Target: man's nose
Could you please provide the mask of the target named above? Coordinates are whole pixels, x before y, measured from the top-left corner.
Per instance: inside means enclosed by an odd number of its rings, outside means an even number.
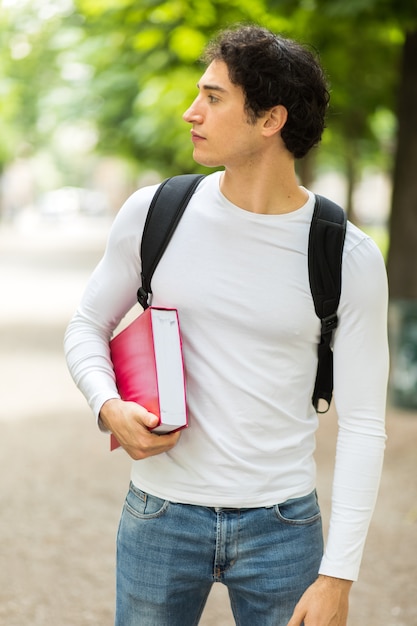
[[[198,109],[197,100],[194,100],[192,104],[190,106],[184,113],[182,117],[183,117],[184,121],[188,122],[189,123],[201,123],[202,119],[202,115],[199,111]]]

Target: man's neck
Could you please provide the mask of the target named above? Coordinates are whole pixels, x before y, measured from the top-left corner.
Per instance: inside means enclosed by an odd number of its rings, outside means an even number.
[[[245,171],[226,168],[221,177],[220,188],[224,196],[234,204],[247,211],[263,214],[285,214],[296,210],[305,204],[309,197],[306,191],[299,186],[296,176],[293,162],[288,162],[277,168],[265,167],[257,167]]]

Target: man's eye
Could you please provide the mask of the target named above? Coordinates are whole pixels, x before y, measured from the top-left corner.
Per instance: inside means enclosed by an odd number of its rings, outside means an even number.
[[[218,102],[218,98],[217,97],[213,95],[209,95],[208,98],[210,103],[213,103]]]

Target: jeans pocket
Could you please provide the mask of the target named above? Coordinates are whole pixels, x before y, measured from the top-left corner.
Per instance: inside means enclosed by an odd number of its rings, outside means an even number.
[[[156,497],[141,490],[131,483],[125,500],[124,507],[125,512],[129,513],[134,516],[141,519],[149,519],[159,517],[165,513],[169,505],[169,501]]]
[[[282,522],[293,525],[303,525],[310,524],[321,519],[321,514],[316,492],[314,491],[305,497],[290,499],[280,504],[275,505],[275,512],[277,516]]]

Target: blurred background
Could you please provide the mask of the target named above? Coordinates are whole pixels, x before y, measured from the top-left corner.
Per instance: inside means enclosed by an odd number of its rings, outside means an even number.
[[[101,256],[112,219],[131,191],[170,175],[205,170],[192,161],[188,129],[181,116],[195,96],[195,86],[203,70],[198,60],[207,40],[219,30],[237,22],[256,22],[317,49],[331,85],[331,104],[322,144],[297,164],[300,183],[342,204],[351,220],[375,239],[385,257],[390,284],[390,338],[392,358],[388,414],[389,438],[381,495],[364,564],[364,581],[356,586],[350,626],[417,626],[416,524],[417,520],[416,448],[417,412],[417,6],[415,0],[119,0],[0,0],[0,424],[3,434],[0,440],[0,506],[0,623],[7,626],[111,624],[113,603],[113,542],[129,472],[129,461],[121,454],[109,455],[107,438],[98,436],[93,418],[68,376],[62,353],[62,336],[89,275]],[[329,502],[335,422],[326,417],[318,451],[324,510]],[[219,590],[205,613],[204,624],[232,625],[223,594]]]

